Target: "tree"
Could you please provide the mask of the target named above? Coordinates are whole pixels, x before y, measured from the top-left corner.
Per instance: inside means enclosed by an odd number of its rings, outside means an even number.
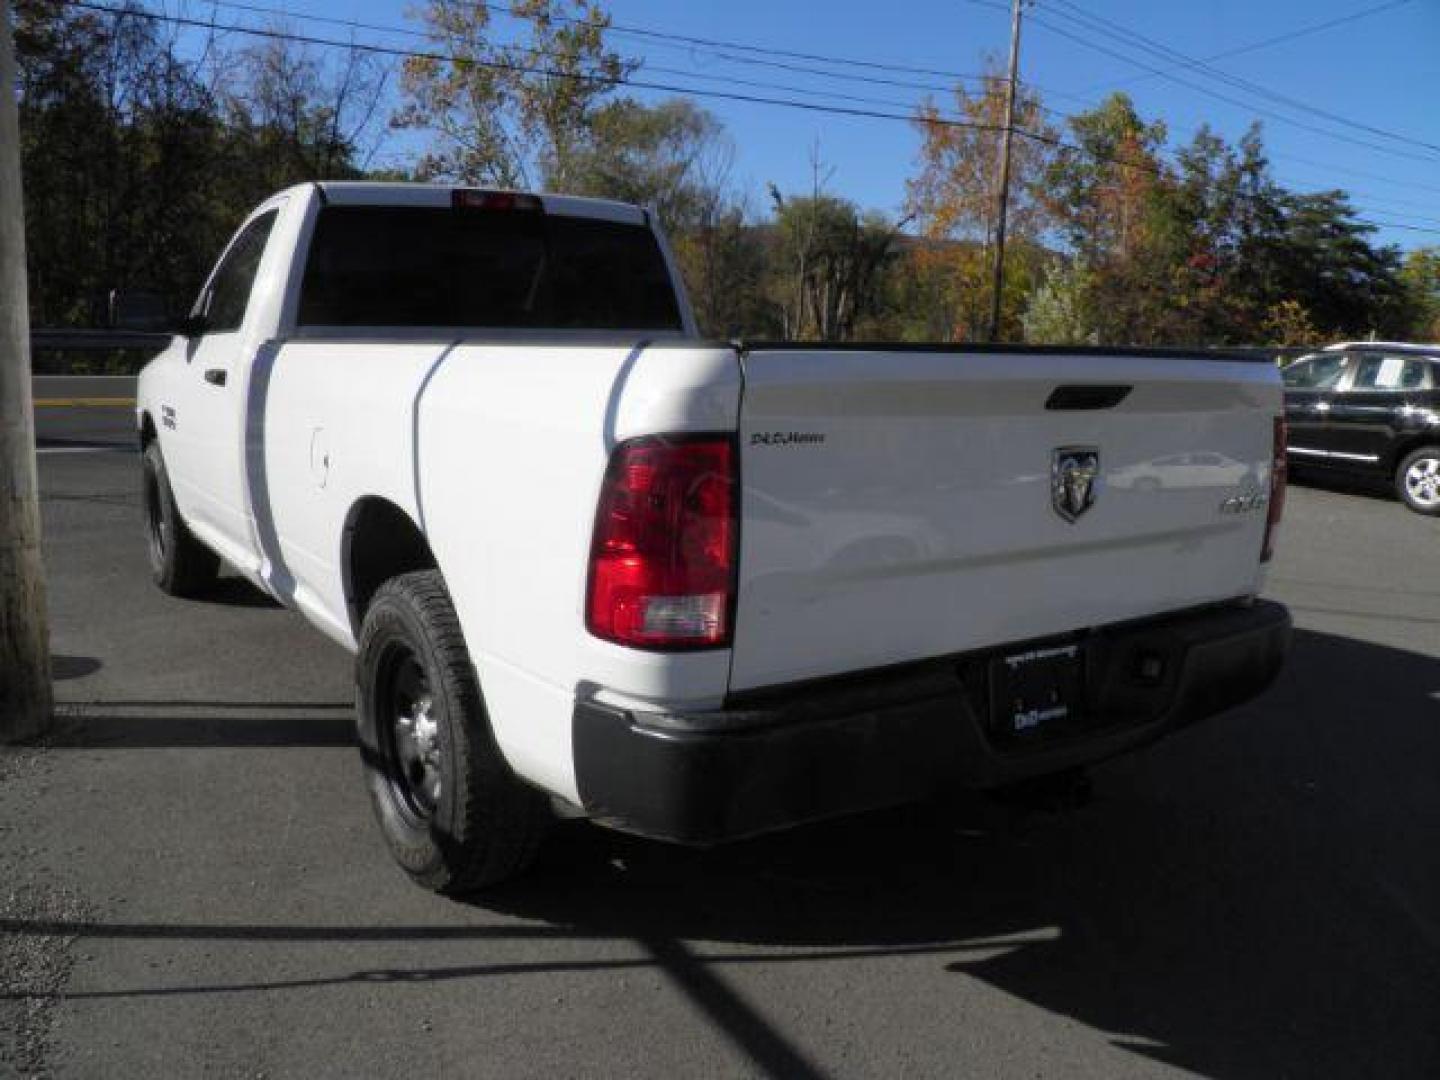
[[[1060,148],[1049,163],[1044,180],[1046,200],[1072,250],[1094,268],[1127,261],[1146,239],[1148,196],[1164,174],[1158,155],[1165,142],[1166,130],[1162,123],[1145,123],[1127,95],[1116,92],[1095,109],[1072,116],[1068,122],[1075,145]]]
[[[964,340],[983,327],[989,307],[991,269],[988,255],[997,225],[995,179],[998,169],[1001,132],[1004,126],[1007,79],[996,60],[990,59],[980,92],[973,94],[957,83],[950,112],[963,124],[946,124],[940,109],[930,98],[918,109],[914,123],[922,138],[917,171],[907,182],[906,206],[926,243],[916,246],[909,255],[915,288],[926,298],[930,324],[939,340]],[[1029,134],[1012,141],[1011,186],[1007,233],[1016,250],[1036,246],[1053,220],[1040,185],[1051,159],[1054,128],[1046,122],[1039,92],[1022,86],[1016,95],[1016,127]],[[1022,291],[1007,287],[1002,309],[1002,323],[1016,330],[1023,299]]]
[[[1194,271],[1209,269],[1208,255],[1192,253],[1188,227],[1164,210],[1175,195],[1176,178],[1159,157],[1166,137],[1164,124],[1145,122],[1124,93],[1113,94],[1095,109],[1070,117],[1071,144],[1057,151],[1046,174],[1047,198],[1072,256],[1085,267],[1083,310],[1092,323],[1085,337],[1100,342],[1155,344],[1190,337],[1185,288]]]
[[[1339,190],[1309,194],[1282,192],[1274,197],[1279,219],[1251,241],[1256,258],[1266,261],[1276,300],[1294,298],[1306,309],[1319,327],[1336,337],[1359,337],[1373,332],[1382,336],[1400,336],[1409,331],[1413,313],[1401,274],[1401,255],[1395,247],[1374,247],[1369,240],[1376,228],[1359,220],[1348,196]]]
[[[210,255],[202,247],[219,233],[212,189],[220,178],[222,131],[213,96],[156,30],[156,24],[125,11],[109,16],[41,1],[20,7],[21,147],[29,207],[27,222],[31,319],[36,326],[90,324],[98,317],[109,288],[128,285],[157,289],[175,297],[194,289]]]
[[[1089,309],[1092,285],[1091,275],[1083,263],[1076,261],[1062,261],[1050,271],[1043,283],[1031,295],[1023,317],[1024,341],[1037,344],[1096,344],[1095,320]]]
[[[666,231],[677,234],[691,230],[715,213],[716,204],[722,201],[735,151],[716,116],[684,99],[672,99],[651,107],[626,97],[606,103],[593,111],[572,150],[563,176],[547,177],[547,183],[573,194],[608,197],[652,207]]]
[[[1401,273],[1402,280],[1409,293],[1413,316],[1411,336],[1419,341],[1440,342],[1440,247],[1423,247],[1411,251],[1406,257]]]
[[[731,194],[729,179],[735,150],[717,117],[685,99],[671,99],[652,106],[623,97],[597,107],[588,118],[580,140],[572,150],[564,177],[547,177],[547,184],[571,193],[618,199],[651,207],[669,238],[702,333],[720,338],[765,331],[770,325],[763,292],[765,251],[760,233],[750,224],[744,205]]]
[[[491,31],[491,10],[486,0],[431,0],[420,14],[437,54],[406,58],[400,82],[408,100],[392,119],[394,126],[429,130],[436,136],[431,150],[420,159],[416,173],[423,179],[441,179],[459,183],[530,188],[542,177],[564,187],[596,106],[638,66],[606,48],[604,37],[610,19],[596,0],[516,0],[509,10],[527,22],[529,38],[512,44],[499,44]]]
[[[181,59],[175,38],[162,36],[158,23],[126,8],[112,14],[73,9],[52,0],[28,0],[20,10],[21,149],[31,212],[27,217],[31,318],[36,326],[96,325],[112,288],[159,291],[177,311],[187,306],[237,221],[260,199],[296,181],[359,176],[355,150],[368,132],[383,85],[374,62],[352,49],[327,63],[294,43],[274,40],[256,48],[227,53],[213,40],[196,57]]]
[[[1274,304],[1268,311],[1260,339],[1269,344],[1284,346],[1304,346],[1316,344],[1320,338],[1309,313],[1298,300],[1287,299]]]
[[[673,237],[672,243],[701,332],[712,337],[773,336],[782,332],[774,309],[765,291],[768,257],[764,231],[752,223],[744,202],[727,199],[710,205],[692,228]]]
[[[273,36],[241,51],[227,68],[221,83],[232,171],[249,190],[274,191],[297,182],[326,179],[352,179],[362,175],[357,158],[361,141],[371,132],[385,89],[385,74],[372,55],[349,48],[333,64],[315,55],[308,45]],[[272,28],[283,34],[283,23]]]
[[[772,185],[771,191],[775,209],[776,262],[779,279],[779,307],[782,332],[787,339],[851,340],[861,319],[875,314],[881,294],[882,274],[893,258],[899,228],[877,213],[862,214],[852,202],[822,194],[787,199]]]

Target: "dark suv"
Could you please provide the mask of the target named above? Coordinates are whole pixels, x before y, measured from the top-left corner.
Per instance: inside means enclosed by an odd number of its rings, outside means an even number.
[[[1440,347],[1373,343],[1333,347],[1300,359],[1283,369],[1290,459],[1295,466],[1317,466],[1372,477],[1382,475],[1392,479],[1398,496],[1415,512],[1440,515]]]

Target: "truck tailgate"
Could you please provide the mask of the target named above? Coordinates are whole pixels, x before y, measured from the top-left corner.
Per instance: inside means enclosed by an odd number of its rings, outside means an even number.
[[[1278,377],[1270,364],[1205,356],[1068,351],[985,352],[816,348],[755,348],[745,353],[740,433],[743,492],[739,591],[730,688],[742,690],[1051,636],[1257,592],[1276,415],[1282,411]],[[1052,476],[1069,473],[1070,490],[1055,494]],[[1084,472],[1094,465],[1093,502],[1085,498]]]

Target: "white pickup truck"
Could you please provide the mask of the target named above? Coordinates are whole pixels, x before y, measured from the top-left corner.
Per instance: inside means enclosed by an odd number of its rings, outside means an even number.
[[[379,822],[396,860],[426,888],[471,891],[522,871],[554,816],[579,814],[648,836],[704,844],[935,794],[950,786],[993,787],[1075,768],[1138,746],[1258,694],[1278,672],[1290,638],[1286,609],[1257,598],[1283,500],[1285,442],[1278,372],[1260,358],[1124,349],[730,344],[699,339],[664,239],[646,210],[611,202],[417,185],[325,183],[290,188],[259,206],[233,238],[170,345],[141,374],[138,407],[150,554],[157,583],[174,594],[202,594],[224,561],[356,655],[358,737]]]

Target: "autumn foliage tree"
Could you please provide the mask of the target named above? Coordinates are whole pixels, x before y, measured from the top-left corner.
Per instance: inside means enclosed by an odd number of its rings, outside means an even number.
[[[913,123],[921,139],[916,172],[907,183],[906,209],[913,217],[921,240],[907,255],[913,288],[926,302],[926,329],[938,340],[966,340],[978,333],[988,317],[991,290],[989,253],[997,225],[996,181],[1005,112],[1006,79],[993,59],[976,93],[957,83],[947,112],[929,98],[919,109]],[[1008,262],[1036,246],[1051,224],[1052,210],[1045,200],[1041,183],[1051,157],[1055,131],[1045,119],[1038,93],[1022,86],[1016,97],[1015,124],[1022,135],[1012,140],[1011,185],[1006,234],[1013,246]],[[1024,290],[1007,288],[1002,304],[1002,323],[1010,334],[1017,331]]]

